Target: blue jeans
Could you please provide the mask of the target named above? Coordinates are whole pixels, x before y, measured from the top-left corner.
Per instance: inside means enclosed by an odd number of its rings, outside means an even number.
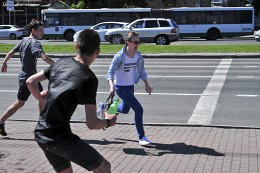
[[[134,85],[128,86],[119,86],[115,85],[115,89],[116,93],[122,100],[122,104],[119,104],[118,107],[118,112],[125,114],[127,114],[130,110],[131,107],[134,110],[135,114],[135,122],[136,128],[138,135],[139,139],[140,139],[145,135],[143,125],[143,108],[139,102],[134,95]]]

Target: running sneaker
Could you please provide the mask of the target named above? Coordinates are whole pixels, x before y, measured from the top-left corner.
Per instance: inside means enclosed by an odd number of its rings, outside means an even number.
[[[144,145],[149,145],[151,142],[145,137],[147,136],[143,136],[142,139],[139,140],[139,144]]]
[[[0,135],[5,136],[7,136],[7,132],[6,134],[4,124],[0,124]]]
[[[100,116],[102,116],[104,110],[106,105],[102,102],[99,102],[96,114],[97,114],[98,118]]]

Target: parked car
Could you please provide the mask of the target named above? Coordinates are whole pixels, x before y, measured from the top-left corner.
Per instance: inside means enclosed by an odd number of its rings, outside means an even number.
[[[6,38],[4,39],[8,38],[12,40],[14,40],[18,38],[21,38],[27,34],[27,30],[23,28],[19,27],[15,25],[0,25],[0,38]]]
[[[260,30],[259,30],[255,33],[255,37],[256,41],[260,41]]]
[[[101,42],[105,42],[104,36],[105,34],[108,30],[117,28],[121,28],[127,25],[129,23],[121,22],[103,22],[99,23],[89,28],[92,29],[96,30],[99,34],[101,41]],[[81,30],[77,32],[73,35],[75,35],[79,34],[79,32],[83,31]]]
[[[101,22],[103,23],[99,23],[91,27],[91,29],[93,29],[97,31],[99,33],[101,41],[103,42],[105,41],[104,36],[106,32],[110,29],[120,28],[124,27],[129,23],[121,22]]]
[[[177,24],[171,19],[161,18],[144,18],[142,19],[138,19],[134,21],[128,25],[123,28],[119,29],[112,29],[106,32],[105,36],[105,40],[111,43],[112,44],[124,44],[125,42],[125,38],[127,33],[131,30],[136,32],[139,33],[139,37],[141,42],[150,43],[155,43],[158,45],[169,45],[171,42],[179,40],[179,28]]]

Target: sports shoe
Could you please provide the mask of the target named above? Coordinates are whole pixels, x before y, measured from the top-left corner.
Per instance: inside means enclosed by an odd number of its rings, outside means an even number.
[[[100,115],[101,117],[104,110],[106,105],[102,102],[99,102],[96,114],[97,114],[98,118]]]
[[[0,124],[0,135],[5,136],[7,136],[7,132],[6,134],[4,124]]]
[[[145,137],[147,136],[143,136],[142,139],[139,140],[139,144],[144,145],[149,145],[151,142]]]

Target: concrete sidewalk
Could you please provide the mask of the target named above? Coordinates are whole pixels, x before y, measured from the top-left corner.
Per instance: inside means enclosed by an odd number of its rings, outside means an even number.
[[[135,126],[130,124],[118,124],[105,130],[88,130],[84,123],[72,123],[73,132],[78,135],[95,148],[111,162],[113,173],[185,173],[240,173],[255,173],[260,172],[260,129],[245,128],[189,126],[171,125],[145,125],[146,135],[153,142],[152,145],[145,147],[139,145],[137,141],[137,136]],[[6,123],[7,138],[0,136],[0,173],[52,173],[54,172],[41,150],[33,139],[33,132],[36,122],[8,121]],[[79,173],[88,172],[77,165],[73,164],[73,169],[75,173]]]

